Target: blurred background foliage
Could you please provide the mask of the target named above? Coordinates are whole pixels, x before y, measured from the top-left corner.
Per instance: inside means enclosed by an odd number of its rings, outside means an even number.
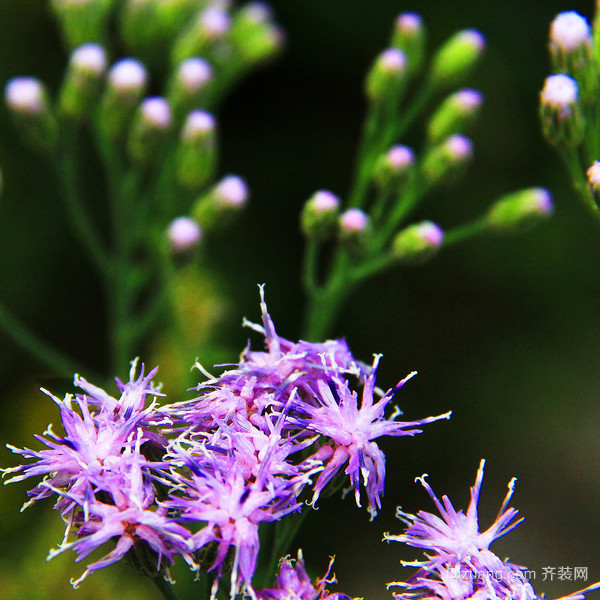
[[[409,420],[453,409],[452,421],[435,424],[415,439],[385,440],[389,474],[383,510],[374,522],[351,501],[323,500],[298,541],[315,573],[322,574],[330,554],[336,554],[337,590],[371,599],[392,598],[384,583],[408,577],[398,560],[416,558],[419,552],[381,543],[382,532],[401,530],[393,515],[398,504],[410,512],[433,507],[414,477],[427,471],[432,488],[464,508],[480,457],[489,460],[480,511],[484,528],[494,518],[511,476],[519,478],[514,503],[527,521],[499,545],[498,553],[537,571],[536,591],[553,598],[585,586],[583,582],[542,581],[543,566],[588,566],[590,583],[600,579],[600,445],[598,433],[600,418],[600,230],[575,199],[558,159],[542,140],[537,119],[538,93],[549,70],[546,48],[549,23],[558,12],[573,9],[591,17],[593,1],[487,2],[476,0],[272,0],[276,17],[288,33],[286,52],[274,64],[245,80],[220,110],[221,173],[237,172],[246,177],[252,192],[252,204],[229,232],[207,242],[203,256],[215,273],[212,283],[225,303],[205,303],[205,310],[223,310],[219,341],[234,361],[250,334],[239,326],[243,317],[259,319],[257,283],[266,282],[267,302],[280,335],[296,339],[304,300],[298,280],[303,246],[297,223],[302,204],[314,190],[325,188],[342,195],[348,188],[364,106],[362,76],[377,53],[385,47],[394,17],[401,11],[419,11],[427,25],[432,49],[457,29],[478,28],[488,37],[487,56],[471,83],[485,94],[484,109],[473,135],[476,157],[467,177],[457,186],[436,194],[417,217],[432,218],[445,228],[477,216],[501,194],[536,184],[551,189],[557,205],[553,219],[522,235],[484,238],[449,249],[422,268],[391,271],[355,293],[336,325],[334,335],[346,337],[355,355],[368,361],[374,352],[383,352],[379,382],[386,389],[414,368],[420,373],[396,398]],[[51,169],[19,142],[3,108],[0,114],[0,159],[5,183],[0,206],[0,292],[2,301],[43,337],[102,372],[106,367],[102,290],[67,225]],[[0,503],[0,597],[10,600],[158,598],[154,588],[119,566],[95,575],[77,591],[70,590],[68,576],[80,572],[67,554],[45,564],[46,551],[61,540],[57,516],[44,504],[19,515],[25,484],[3,487]],[[39,76],[55,91],[66,60],[44,0],[0,0],[0,84],[18,74]],[[35,444],[30,435],[58,418],[54,405],[36,389],[42,385],[60,395],[69,390],[70,381],[58,380],[0,333],[1,441],[21,446]],[[406,141],[418,149],[422,131],[416,127]],[[2,466],[15,464],[9,451],[0,451]]]

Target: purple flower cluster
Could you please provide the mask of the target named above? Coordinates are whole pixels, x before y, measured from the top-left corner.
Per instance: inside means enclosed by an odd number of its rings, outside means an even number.
[[[39,450],[8,448],[32,462],[5,470],[13,482],[40,475],[44,479],[28,492],[32,502],[53,496],[66,525],[65,539],[49,557],[72,548],[80,561],[111,540],[117,543],[100,559],[88,565],[80,578],[72,582],[75,587],[91,572],[120,560],[125,556],[145,572],[169,576],[169,567],[179,555],[194,569],[213,573],[213,599],[226,573],[231,597],[243,590],[256,598],[252,583],[259,552],[259,527],[301,510],[305,500],[313,506],[323,492],[337,487],[339,481],[347,480],[360,507],[363,488],[372,517],[381,505],[385,475],[385,457],[375,440],[383,435],[400,436],[419,434],[421,425],[449,417],[449,413],[412,422],[396,421],[397,410],[387,419],[383,413],[406,378],[387,393],[378,392],[375,384],[378,356],[370,368],[354,360],[344,340],[294,343],[277,336],[261,292],[262,326],[246,323],[265,336],[266,351],[244,350],[239,363],[197,386],[198,396],[185,402],[159,405],[157,397],[164,395],[151,383],[157,369],[137,375],[137,361],[133,362],[128,383],[118,383],[121,394],[118,399],[76,375],[74,384],[84,392],[61,400],[46,392],[60,408],[64,434],[55,434],[50,426],[39,439],[46,448]],[[308,585],[301,557],[294,563],[284,559],[279,583],[294,579],[296,586]],[[309,594],[298,598],[344,598],[340,595],[327,596],[324,590],[327,574]],[[263,598],[284,598],[271,589]],[[352,389],[362,385],[361,395]]]
[[[327,571],[323,577],[317,579],[313,584],[306,572],[302,552],[299,550],[297,559],[293,560],[288,556],[281,560],[280,569],[275,588],[267,589],[257,593],[257,600],[351,600],[349,596],[341,593],[334,593],[330,595],[325,586],[335,583],[335,576],[330,576],[333,558],[330,562]]]
[[[515,478],[508,483],[508,491],[495,520],[487,530],[480,533],[478,519],[478,503],[484,472],[485,461],[482,459],[471,493],[471,498],[466,514],[462,510],[456,511],[448,497],[438,498],[423,476],[418,479],[433,501],[441,517],[421,510],[417,515],[408,514],[397,508],[397,515],[407,526],[405,533],[400,535],[384,534],[384,541],[397,541],[425,550],[425,560],[401,564],[419,568],[406,582],[391,582],[388,587],[401,587],[405,590],[393,595],[399,600],[425,599],[430,600],[541,600],[526,577],[526,568],[501,559],[489,549],[492,542],[509,532],[521,523],[523,519],[517,519],[518,511],[508,505],[514,491]],[[600,584],[596,584],[559,600],[582,600],[586,591],[597,588]]]

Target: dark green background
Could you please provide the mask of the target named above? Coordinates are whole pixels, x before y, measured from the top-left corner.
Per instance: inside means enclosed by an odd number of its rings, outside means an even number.
[[[450,228],[478,215],[501,194],[534,184],[550,188],[557,204],[553,219],[525,235],[481,239],[443,252],[434,262],[415,270],[395,270],[371,282],[351,298],[334,331],[346,337],[356,356],[368,360],[374,352],[383,352],[379,383],[386,389],[414,368],[420,373],[397,397],[408,419],[454,410],[452,421],[431,425],[421,437],[382,441],[388,457],[388,475],[384,509],[373,523],[352,502],[324,501],[300,539],[308,561],[321,573],[330,554],[335,554],[340,591],[373,599],[391,597],[384,582],[409,576],[397,563],[420,553],[381,544],[382,532],[401,530],[393,515],[396,504],[411,512],[433,507],[413,478],[427,471],[435,491],[448,494],[458,507],[465,506],[479,460],[489,459],[481,506],[483,528],[494,518],[511,476],[519,477],[514,503],[527,521],[496,547],[499,554],[538,571],[536,590],[552,598],[584,586],[579,582],[541,582],[543,566],[588,566],[589,582],[600,579],[600,484],[599,427],[600,229],[577,202],[556,156],[544,144],[537,124],[537,97],[549,68],[546,50],[548,26],[556,13],[573,8],[591,15],[593,2],[526,2],[346,0],[277,0],[270,3],[288,35],[287,51],[275,64],[246,80],[221,110],[222,172],[242,173],[252,189],[252,203],[227,237],[211,241],[205,255],[223,274],[224,287],[235,304],[224,336],[235,358],[248,334],[237,326],[243,316],[258,319],[256,283],[266,282],[269,307],[280,335],[297,338],[303,301],[298,275],[303,250],[296,219],[305,198],[321,187],[343,195],[348,186],[363,111],[362,76],[376,53],[385,47],[394,16],[402,11],[419,11],[428,26],[432,48],[457,29],[474,27],[484,31],[489,44],[483,64],[471,83],[485,94],[485,107],[473,136],[477,157],[461,185],[435,195],[420,214]],[[51,170],[19,143],[3,109],[0,115],[0,155],[5,187],[0,204],[0,293],[2,301],[47,339],[100,370],[105,367],[105,334],[101,291],[65,222]],[[17,74],[39,75],[55,90],[65,59],[44,1],[0,0],[0,84]],[[49,545],[61,541],[57,531],[45,546],[39,542],[47,506],[18,515],[26,486],[18,484],[1,491],[0,583],[23,577],[7,598],[47,598],[51,566],[43,562]],[[57,416],[36,388],[51,375],[0,333],[0,372],[3,408],[0,438],[21,446]],[[76,593],[64,581],[59,597],[102,599],[116,569],[96,575]],[[417,127],[407,140],[418,149],[421,132]],[[13,456],[4,451],[0,464],[13,464]],[[22,570],[25,558],[40,569]]]

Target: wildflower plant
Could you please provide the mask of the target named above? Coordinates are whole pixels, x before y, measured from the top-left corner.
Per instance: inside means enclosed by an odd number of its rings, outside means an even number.
[[[25,505],[51,503],[64,524],[64,538],[48,554],[49,560],[70,550],[85,567],[71,582],[75,589],[96,572],[122,561],[153,581],[166,600],[178,597],[172,574],[184,564],[198,581],[189,598],[276,600],[345,600],[350,596],[333,590],[332,558],[323,577],[313,578],[293,540],[308,515],[333,497],[349,494],[372,521],[382,508],[388,467],[380,438],[411,437],[452,416],[450,410],[434,416],[427,408],[399,407],[403,388],[416,372],[404,373],[387,391],[376,384],[381,355],[365,361],[355,358],[345,338],[328,339],[344,303],[366,279],[397,265],[422,265],[443,248],[485,233],[520,230],[552,213],[551,195],[539,186],[504,194],[479,218],[447,232],[429,219],[413,220],[427,196],[463,177],[475,152],[469,133],[482,106],[483,96],[467,84],[487,44],[481,32],[470,28],[454,34],[433,53],[427,52],[425,24],[414,12],[398,15],[387,47],[374,60],[363,82],[368,109],[349,190],[345,196],[319,189],[308,199],[298,219],[306,242],[302,280],[306,294],[304,329],[296,342],[279,335],[267,309],[264,287],[260,287],[260,324],[244,319],[243,326],[264,339],[263,348],[250,341],[235,361],[205,369],[203,339],[193,349],[177,321],[177,302],[194,294],[202,286],[180,277],[187,265],[199,264],[199,249],[207,237],[222,231],[247,203],[250,192],[242,176],[219,172],[217,108],[243,76],[281,50],[284,37],[268,6],[257,2],[236,5],[226,0],[50,0],[49,5],[69,57],[58,91],[33,76],[16,76],[5,83],[5,102],[24,141],[54,168],[73,231],[95,269],[105,294],[109,362],[119,390],[114,396],[100,374],[47,344],[0,304],[0,326],[53,372],[73,375],[76,392],[61,397],[41,389],[59,410],[61,423],[36,436],[36,448],[7,446],[21,464],[2,468],[5,483],[29,483]],[[493,526],[480,534],[476,509],[484,472],[481,462],[467,513],[457,512],[445,496],[440,501],[422,477],[421,481],[442,516],[397,512],[409,529],[402,535],[386,537],[427,551],[415,576],[392,585],[406,588],[397,598],[489,599],[538,598],[519,567],[497,557],[488,547],[520,522],[510,504],[513,482]],[[557,143],[583,138],[578,88],[570,77],[556,75],[542,94]],[[167,330],[182,361],[194,351],[196,380],[161,383],[158,367],[147,369],[136,356],[145,356]],[[85,177],[97,171],[106,214],[97,219]],[[577,58],[557,46],[566,68],[574,68],[590,54],[585,44]],[[421,148],[407,147],[404,136],[420,122],[424,134]],[[504,573],[501,583],[471,577],[478,571]],[[578,20],[569,25],[576,37]],[[582,87],[595,85],[589,76]]]
[[[278,523],[265,575],[269,576],[298,524],[285,519],[293,513],[310,511],[321,495],[327,495],[347,481],[360,508],[363,487],[372,517],[381,506],[385,475],[385,457],[375,440],[383,436],[414,436],[422,425],[450,417],[450,413],[413,421],[398,421],[399,410],[386,419],[384,409],[406,380],[374,401],[377,357],[372,368],[356,362],[343,340],[333,340],[326,344],[294,343],[278,336],[262,298],[263,327],[253,326],[264,334],[267,352],[245,350],[239,364],[199,385],[197,399],[159,406],[156,398],[164,395],[152,382],[157,369],[137,375],[137,360],[132,363],[128,383],[118,382],[121,394],[118,399],[76,375],[74,384],[84,392],[60,399],[46,392],[59,407],[64,434],[55,434],[51,426],[38,438],[47,448],[41,451],[9,446],[12,451],[33,462],[3,470],[12,482],[43,476],[29,492],[29,504],[51,497],[66,524],[64,542],[49,553],[49,559],[69,549],[78,553],[78,562],[111,540],[117,545],[99,560],[89,563],[81,576],[71,582],[75,588],[90,574],[127,556],[142,572],[170,580],[169,568],[178,556],[203,577],[212,577],[210,598],[215,598],[227,572],[226,588],[234,599],[241,590],[254,597],[253,579],[257,570],[261,534],[267,524]],[[285,559],[280,577],[286,580],[290,564]],[[298,559],[295,574],[302,574],[302,559]],[[360,402],[353,387],[363,386]]]

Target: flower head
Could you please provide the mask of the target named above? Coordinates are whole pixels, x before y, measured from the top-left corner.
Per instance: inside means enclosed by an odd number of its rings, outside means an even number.
[[[318,381],[314,394],[314,403],[295,402],[290,420],[297,425],[320,434],[331,442],[332,454],[315,483],[312,504],[316,502],[325,485],[345,466],[344,473],[349,476],[351,487],[354,491],[356,502],[359,507],[361,481],[365,488],[368,499],[368,509],[373,519],[381,505],[385,475],[385,456],[374,440],[382,436],[412,436],[421,432],[420,426],[441,419],[449,419],[450,413],[410,422],[396,421],[401,412],[396,410],[390,419],[384,418],[384,411],[394,395],[415,373],[411,373],[380,399],[375,401],[375,379],[379,356],[374,361],[371,372],[366,379],[359,405],[357,393],[351,390],[347,382],[334,372],[330,372],[327,379]]]
[[[544,87],[540,95],[542,106],[547,106],[554,109],[562,119],[572,114],[574,106],[578,99],[578,86],[576,81],[571,77],[565,74],[556,74],[548,77],[545,82]]]
[[[330,561],[327,571],[322,578],[317,578],[313,584],[305,569],[302,551],[300,549],[295,560],[288,556],[284,557],[280,562],[280,568],[275,587],[256,592],[257,600],[351,600],[346,594],[336,593],[330,594],[325,587],[336,582],[335,576],[330,574],[334,558]]]
[[[591,46],[592,42],[592,37],[590,25],[585,18],[575,11],[566,11],[558,15],[552,23],[550,33],[550,40],[551,48],[555,46],[559,49],[565,52],[571,52],[584,46]]]
[[[399,600],[425,599],[430,600],[541,600],[526,577],[526,568],[502,560],[488,548],[493,542],[518,526],[524,519],[517,519],[518,511],[508,506],[514,491],[514,477],[508,484],[508,491],[495,520],[487,530],[480,532],[478,518],[478,503],[483,478],[485,461],[481,460],[474,485],[471,488],[471,498],[467,511],[456,510],[447,496],[443,496],[440,500],[425,480],[425,475],[417,479],[423,486],[434,502],[440,516],[422,510],[416,515],[408,514],[398,508],[397,515],[407,526],[405,533],[400,535],[384,534],[384,541],[398,541],[425,550],[425,560],[407,563],[402,561],[403,566],[415,566],[419,569],[405,582],[393,582],[387,585],[404,588],[404,592],[393,594]],[[582,592],[596,588],[600,583],[560,600],[583,598]]]

